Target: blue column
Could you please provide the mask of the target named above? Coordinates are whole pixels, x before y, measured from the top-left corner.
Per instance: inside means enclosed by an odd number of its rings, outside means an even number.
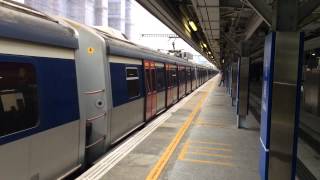
[[[297,139],[300,105],[300,95],[303,46],[303,34],[296,32],[272,32],[265,38],[263,81],[261,111],[260,148],[260,176],[262,180],[294,180],[296,173],[297,143]]]

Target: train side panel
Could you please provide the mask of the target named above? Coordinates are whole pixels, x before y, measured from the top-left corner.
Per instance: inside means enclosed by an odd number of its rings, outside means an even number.
[[[111,79],[112,88],[113,106],[111,116],[110,130],[111,136],[111,143],[115,143],[129,133],[144,123],[144,103],[145,99],[144,88],[144,82],[142,60],[122,57],[118,56],[109,56]]]
[[[0,39],[0,71],[1,75],[0,96],[0,133],[0,179],[27,179],[34,178],[45,179],[58,177],[78,165],[79,161],[78,153],[79,135],[79,113],[74,54],[74,50],[42,45],[28,42],[5,39]]]

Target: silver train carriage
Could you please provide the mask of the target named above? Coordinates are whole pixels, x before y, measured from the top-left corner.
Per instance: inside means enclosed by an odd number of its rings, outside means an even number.
[[[200,86],[216,74],[212,68],[188,62],[182,59],[157,52],[130,42],[120,33],[112,29],[97,27],[89,27],[70,20],[57,17],[52,17],[19,4],[8,1],[0,1],[0,163],[0,179],[29,179],[33,180],[62,178],[94,162],[105,153],[115,144],[146,123]]]

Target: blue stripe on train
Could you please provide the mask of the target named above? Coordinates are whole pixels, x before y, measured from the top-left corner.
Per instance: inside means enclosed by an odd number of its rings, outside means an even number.
[[[144,97],[144,81],[143,70],[142,65],[129,64],[115,63],[110,63],[111,82],[112,88],[113,107],[119,106],[126,103],[136,100],[140,98]],[[126,67],[136,67],[138,68],[139,82],[139,89],[140,95],[134,98],[129,98],[128,94],[128,90],[126,78]]]
[[[11,55],[6,55],[0,54],[0,62],[16,62],[33,64],[36,70],[37,78],[37,88],[39,99],[39,120],[40,124],[36,127],[31,129],[15,133],[11,135],[0,137],[0,145],[26,137],[38,133],[79,119],[79,109],[76,78],[75,60],[40,57],[34,57]]]

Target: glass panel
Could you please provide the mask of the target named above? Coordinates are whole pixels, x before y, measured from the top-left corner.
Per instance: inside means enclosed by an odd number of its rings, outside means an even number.
[[[151,81],[152,85],[151,88],[152,86],[152,91],[155,91],[156,89],[156,78],[155,69],[151,69],[150,72],[151,70]]]
[[[38,99],[37,92],[36,73],[33,65],[24,63],[0,62],[0,136],[2,136],[10,134],[36,126],[38,122]]]
[[[157,80],[157,90],[163,90],[165,87],[165,83],[164,68],[162,67],[160,68],[155,69],[157,70],[157,76],[156,74]]]
[[[139,82],[138,69],[137,67],[126,67],[127,85],[128,90],[128,94],[129,98],[131,98],[139,96],[140,94]]]
[[[126,72],[127,70],[126,74],[127,78],[130,77],[138,77],[138,69],[134,67],[133,68],[129,67],[127,67]]]
[[[150,72],[148,68],[146,71],[145,69],[145,79],[146,91],[149,92],[151,91],[150,86],[151,88],[150,84],[151,86],[150,81]]]
[[[130,98],[136,97],[140,95],[139,90],[139,79],[134,79],[136,80],[127,80],[128,92],[129,99]]]

